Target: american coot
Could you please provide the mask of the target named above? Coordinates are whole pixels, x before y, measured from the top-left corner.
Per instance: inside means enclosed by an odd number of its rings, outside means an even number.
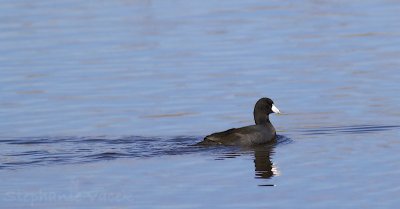
[[[256,125],[247,126],[239,128],[235,128],[231,129],[221,132],[214,133],[205,137],[203,141],[197,144],[200,145],[234,145],[247,146],[263,144],[274,141],[276,136],[276,131],[269,119],[269,113],[276,113],[281,114],[278,108],[274,106],[274,104],[272,100],[268,98],[261,98],[256,102],[253,113],[255,122]]]

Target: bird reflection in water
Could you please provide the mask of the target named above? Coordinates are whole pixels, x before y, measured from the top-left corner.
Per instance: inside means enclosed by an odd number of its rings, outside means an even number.
[[[270,158],[273,151],[274,146],[272,145],[268,145],[266,146],[262,146],[253,148],[254,150],[254,158],[255,172],[255,176],[256,178],[267,179],[271,178],[273,176],[278,176],[279,172],[277,168],[273,163]]]
[[[280,173],[278,169],[271,160],[271,156],[274,152],[275,144],[267,144],[269,145],[264,145],[242,148],[239,149],[241,150],[225,152],[216,159],[221,160],[230,158],[234,158],[252,153],[254,156],[254,160],[255,178],[260,179],[269,179],[274,176],[279,176]],[[261,186],[275,186],[272,184],[258,185]]]
[[[271,160],[271,156],[275,154],[275,147],[279,146],[292,143],[292,139],[283,135],[277,135],[275,141],[269,144],[247,147],[223,146],[213,145],[215,146],[200,146],[196,143],[195,147],[201,147],[209,149],[213,149],[213,152],[219,152],[218,156],[215,160],[221,160],[239,157],[244,156],[253,155],[254,171],[254,177],[257,179],[267,180],[274,176],[279,176],[280,172],[278,168]],[[273,184],[260,184],[257,186],[276,186]]]

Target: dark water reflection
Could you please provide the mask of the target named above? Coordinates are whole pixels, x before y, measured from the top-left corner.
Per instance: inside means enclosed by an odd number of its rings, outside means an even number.
[[[283,136],[279,136],[277,144],[262,145],[258,146],[251,147],[245,148],[237,148],[236,147],[237,151],[230,150],[229,152],[223,152],[222,154],[218,154],[217,160],[226,160],[233,159],[239,157],[243,155],[253,155],[254,168],[255,174],[255,178],[268,179],[275,175],[278,175],[278,172],[276,168],[271,160],[272,156],[274,153],[274,147],[282,142],[291,140]]]
[[[275,169],[271,160],[271,155],[273,152],[273,146],[266,146],[264,147],[258,147],[254,148],[254,156],[255,174],[256,178],[260,178],[265,179],[271,178],[274,174],[276,175],[278,174],[276,168]]]

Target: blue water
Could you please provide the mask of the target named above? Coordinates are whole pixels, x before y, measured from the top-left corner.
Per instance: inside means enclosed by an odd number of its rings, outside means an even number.
[[[160,0],[72,1],[19,1],[3,0],[0,5],[0,180],[0,208],[231,208],[397,208],[400,204],[400,184],[397,179],[400,174],[400,114],[398,93],[400,89],[400,23],[398,14],[400,1],[309,1],[164,1]],[[278,143],[254,148],[192,146],[208,134],[253,123],[252,110],[257,98],[269,96],[284,114],[270,116],[278,132]]]

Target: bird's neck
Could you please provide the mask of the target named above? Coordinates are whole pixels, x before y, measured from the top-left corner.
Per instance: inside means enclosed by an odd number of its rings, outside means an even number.
[[[260,114],[255,114],[254,116],[255,124],[258,125],[267,125],[265,124],[270,123],[269,116],[270,115]]]

